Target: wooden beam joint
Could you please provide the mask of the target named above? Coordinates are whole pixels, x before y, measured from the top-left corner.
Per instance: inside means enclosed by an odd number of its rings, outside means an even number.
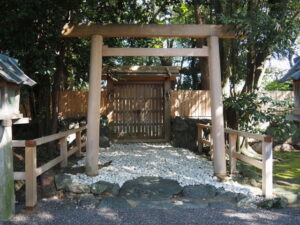
[[[37,144],[35,140],[26,140],[25,143],[25,147],[36,147],[37,145]]]

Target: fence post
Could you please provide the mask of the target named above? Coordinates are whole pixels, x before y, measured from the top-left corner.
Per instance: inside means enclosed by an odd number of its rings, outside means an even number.
[[[25,178],[26,176],[25,184],[25,188],[26,200],[25,204],[27,209],[32,209],[36,206],[37,202],[37,181],[36,176],[37,178],[36,171],[37,166],[36,149],[36,142],[32,140],[27,140],[25,143]]]
[[[235,151],[236,153],[237,138],[237,134],[235,134],[229,133],[229,152],[230,168],[230,173],[231,175],[235,173],[236,173],[236,167],[237,161],[234,155]]]
[[[273,165],[272,146],[272,138],[270,137],[266,137],[262,143],[263,162],[262,179],[262,187],[263,195],[267,198],[268,198],[272,197],[273,185]]]
[[[77,131],[79,132],[76,132],[76,143],[77,149],[78,149],[76,153],[76,157],[81,157],[81,147],[82,149],[81,144],[81,131]]]
[[[202,152],[203,148],[202,138],[203,136],[203,128],[199,126],[198,127],[198,133],[197,138],[198,136],[197,140],[198,138],[198,152]]]
[[[61,138],[59,141],[60,151],[60,155],[63,159],[60,165],[61,165],[62,168],[67,167],[68,163],[68,157],[67,142],[67,138],[65,137]]]

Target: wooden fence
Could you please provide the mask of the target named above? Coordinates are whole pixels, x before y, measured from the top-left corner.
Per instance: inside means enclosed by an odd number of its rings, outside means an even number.
[[[195,90],[173,90],[170,95],[171,117],[179,116],[183,117],[198,118],[211,118],[211,108],[210,95],[209,91]],[[59,106],[59,115],[64,118],[76,118],[85,117],[87,114],[87,106],[88,92],[84,91],[64,91],[60,93]],[[289,98],[293,98],[293,91],[267,91],[260,94],[263,96],[268,96],[275,100],[283,100]],[[107,104],[108,102],[107,91],[101,91],[101,105],[99,110],[102,115],[107,115],[108,111]],[[25,111],[22,107],[20,110],[26,117],[30,117],[29,109],[27,106]]]
[[[210,118],[211,116],[211,104],[210,95],[209,91],[204,91],[182,90],[178,90],[176,91],[172,91],[171,94],[171,116],[173,117],[178,116],[182,117],[203,118]]]
[[[236,167],[237,159],[247,163],[253,166],[262,170],[262,191],[263,195],[267,198],[272,197],[273,183],[273,167],[272,144],[272,137],[264,135],[260,135],[246,132],[228,129],[225,129],[225,134],[229,135],[229,147],[227,150],[227,154],[229,155],[230,165],[230,173],[232,174],[236,173]],[[247,156],[237,152],[237,147],[238,135],[247,138],[251,138],[262,142],[262,161]],[[201,124],[197,124],[198,132],[198,147],[200,152],[203,144],[210,146],[213,150],[213,144],[209,137],[207,140],[203,135],[203,129],[207,129],[211,130],[212,126],[208,125]]]
[[[61,167],[67,167],[68,163],[68,157],[76,153],[76,156],[80,157],[81,153],[81,149],[87,144],[81,142],[81,132],[86,130],[86,126],[66,131],[32,140],[13,140],[12,144],[14,148],[15,147],[20,147],[25,148],[25,172],[14,172],[14,180],[25,180],[25,204],[28,209],[34,207],[37,203],[37,177],[51,168],[60,163]],[[60,155],[54,159],[39,167],[37,167],[37,146],[51,142],[59,139],[60,151]],[[76,146],[72,148],[68,152],[67,145],[67,137],[72,134],[76,134]]]

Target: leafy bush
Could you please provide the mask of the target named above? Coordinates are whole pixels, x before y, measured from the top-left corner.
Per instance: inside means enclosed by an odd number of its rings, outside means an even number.
[[[237,118],[238,124],[238,129],[251,132],[259,132],[258,128],[260,123],[266,122],[269,118],[263,110],[263,105],[264,105],[272,100],[267,97],[259,97],[257,93],[242,93],[224,99],[224,106],[225,110],[231,110],[231,112],[235,112]]]
[[[224,106],[225,110],[229,109],[236,114],[238,125],[238,129],[241,130],[250,132],[266,134],[270,135],[275,138],[276,142],[284,142],[289,138],[293,136],[296,131],[296,126],[294,122],[286,119],[286,116],[292,112],[294,105],[292,99],[288,99],[279,101],[276,101],[268,97],[260,96],[256,93],[242,93],[237,95],[225,98],[224,102]],[[267,130],[261,126],[264,123],[269,123]]]
[[[281,91],[292,91],[293,89],[293,85],[292,81],[288,81],[284,83],[279,82],[279,81],[276,80],[271,82],[266,85],[265,90],[272,91],[278,90]]]
[[[293,137],[297,129],[297,127],[294,121],[288,120],[286,118],[287,115],[291,113],[294,107],[294,102],[290,99],[285,99],[287,100],[276,101],[272,100],[269,107],[266,112],[268,116],[268,120],[270,123],[269,127],[266,129],[265,133],[273,137],[274,137],[275,141],[278,142],[283,142],[292,137]]]

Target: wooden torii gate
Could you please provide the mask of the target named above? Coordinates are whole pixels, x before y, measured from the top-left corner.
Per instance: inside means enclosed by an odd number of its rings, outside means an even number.
[[[167,56],[171,57],[178,56],[201,57],[208,57],[209,67],[212,119],[212,134],[214,154],[214,175],[222,178],[226,176],[225,142],[224,133],[223,105],[222,100],[221,75],[219,47],[219,38],[236,38],[236,35],[231,26],[217,25],[194,25],[189,24],[185,25],[157,24],[138,25],[108,24],[80,24],[78,25],[66,24],[63,29],[62,33],[64,37],[91,37],[91,43],[89,82],[88,113],[87,138],[86,173],[90,176],[98,175],[99,128],[99,124],[100,116],[99,111],[100,105],[102,62],[102,57],[107,56]],[[103,48],[103,38],[108,38],[111,37],[170,37],[199,38],[207,38],[208,43],[208,47],[200,48],[161,48],[157,49],[145,48]]]

